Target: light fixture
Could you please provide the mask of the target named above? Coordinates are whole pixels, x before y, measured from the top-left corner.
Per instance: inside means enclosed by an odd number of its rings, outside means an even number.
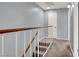
[[[50,9],[50,7],[47,7],[47,9]]]
[[[74,4],[72,4],[72,7],[74,7]]]
[[[70,8],[72,6],[68,4],[67,7],[68,8]]]

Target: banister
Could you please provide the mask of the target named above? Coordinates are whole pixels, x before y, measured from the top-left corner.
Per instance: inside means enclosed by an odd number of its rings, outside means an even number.
[[[28,30],[37,29],[44,28],[53,27],[51,26],[44,26],[42,27],[36,27],[24,28],[20,28],[8,29],[2,29],[0,30],[0,34],[7,33],[20,31]]]
[[[23,58],[25,53],[26,54],[30,47],[30,42],[29,44],[25,50],[25,52],[22,56]],[[31,39],[31,44],[32,44],[34,40],[38,33],[37,31],[36,33],[32,40]]]

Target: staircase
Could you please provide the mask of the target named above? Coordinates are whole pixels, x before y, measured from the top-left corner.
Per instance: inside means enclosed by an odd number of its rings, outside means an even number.
[[[42,40],[39,42],[39,57],[72,57],[73,56],[72,49],[71,48],[68,40],[61,39],[51,38],[46,38]],[[32,57],[38,57],[38,48],[37,45],[35,51],[33,51]],[[51,42],[52,42],[52,43],[51,44]]]
[[[49,42],[40,41],[39,44],[39,57],[43,57],[51,43]],[[33,53],[32,57],[38,57],[38,47],[36,45],[36,49]]]

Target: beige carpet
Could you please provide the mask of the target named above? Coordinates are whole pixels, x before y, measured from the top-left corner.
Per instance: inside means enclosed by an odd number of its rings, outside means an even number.
[[[70,46],[70,42],[68,40],[60,39],[52,38],[49,38],[41,40],[41,42],[53,42],[53,43],[49,50],[45,56],[46,57],[73,57],[73,55],[72,50]]]

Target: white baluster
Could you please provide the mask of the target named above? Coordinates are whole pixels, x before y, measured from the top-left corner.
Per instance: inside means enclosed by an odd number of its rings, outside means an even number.
[[[26,32],[24,30],[24,58],[25,56],[25,50],[26,46],[25,48],[26,38]]]
[[[4,34],[0,35],[2,36],[2,57],[4,57]]]
[[[38,46],[38,58],[39,56],[39,28],[38,31],[38,36],[37,40]]]
[[[31,42],[32,38],[32,29],[30,32],[30,58],[32,55],[32,46]]]
[[[35,37],[35,43],[34,41],[35,44],[34,49],[35,47],[34,52],[36,50],[37,42],[36,44],[37,40],[36,41],[37,37]],[[36,56],[36,54],[33,55]]]
[[[17,58],[17,45],[18,37],[18,33],[16,31],[16,41],[15,50],[15,54]]]

